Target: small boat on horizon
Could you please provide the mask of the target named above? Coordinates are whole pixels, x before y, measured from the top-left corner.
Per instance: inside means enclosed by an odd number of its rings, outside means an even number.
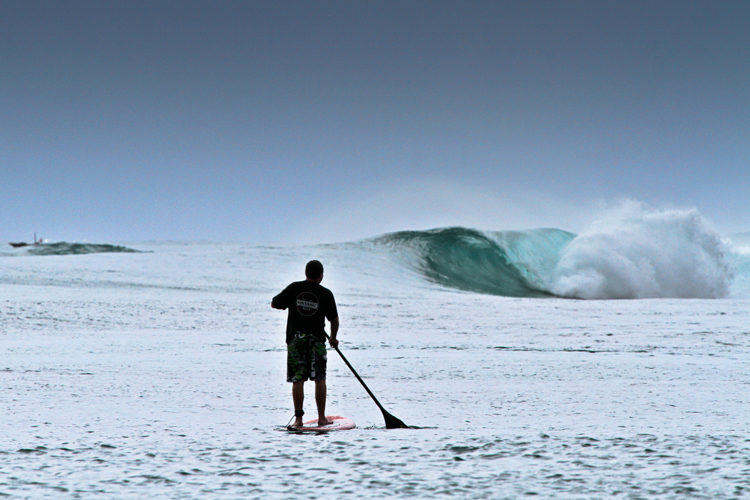
[[[9,245],[13,247],[13,248],[17,248],[29,246],[35,246],[44,244],[44,242],[43,238],[37,238],[37,236],[35,232],[34,235],[34,241],[33,243],[21,242],[9,242]]]

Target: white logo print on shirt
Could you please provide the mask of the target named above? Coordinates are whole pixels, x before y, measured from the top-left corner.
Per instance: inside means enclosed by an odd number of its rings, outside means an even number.
[[[305,316],[311,316],[318,312],[319,305],[319,301],[318,297],[314,294],[309,292],[303,292],[297,296],[296,301],[296,308],[300,315]]]

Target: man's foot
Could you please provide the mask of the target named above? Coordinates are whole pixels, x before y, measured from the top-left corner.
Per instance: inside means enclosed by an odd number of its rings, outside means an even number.
[[[329,425],[333,423],[333,421],[323,417],[324,418],[319,418],[318,422],[318,426],[322,426]]]
[[[296,420],[295,421],[294,423],[289,426],[291,427],[299,427],[299,428],[303,427],[303,422],[301,418],[300,418]]]

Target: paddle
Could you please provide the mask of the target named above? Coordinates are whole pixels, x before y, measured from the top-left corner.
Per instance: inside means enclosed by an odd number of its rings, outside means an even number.
[[[362,385],[381,411],[385,420],[386,429],[403,428],[408,428],[408,426],[399,419],[387,412],[378,400],[343,354],[337,346],[335,349],[341,357],[342,359]],[[326,332],[326,336],[330,341],[330,338]]]

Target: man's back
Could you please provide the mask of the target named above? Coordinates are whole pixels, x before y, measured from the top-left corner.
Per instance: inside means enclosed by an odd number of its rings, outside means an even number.
[[[305,280],[292,283],[272,300],[272,307],[279,309],[289,309],[287,325],[286,340],[288,344],[296,332],[312,334],[321,341],[325,341],[325,319],[332,321],[338,317],[335,300],[332,292],[318,283],[310,280]]]

